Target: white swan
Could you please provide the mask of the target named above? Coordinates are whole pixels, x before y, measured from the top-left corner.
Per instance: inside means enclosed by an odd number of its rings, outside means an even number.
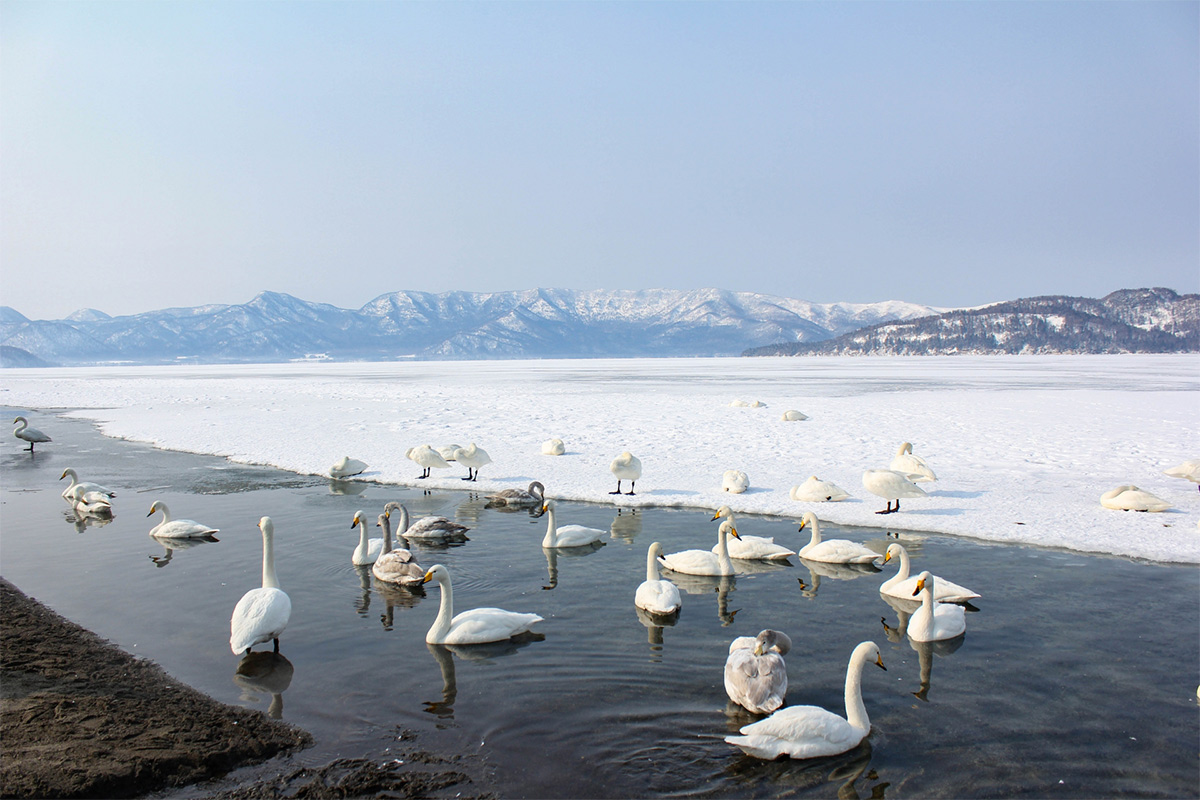
[[[385,512],[390,516],[391,512],[398,509],[400,513],[400,519],[397,528],[398,535],[411,539],[435,541],[444,541],[463,542],[468,540],[464,533],[470,528],[441,516],[427,516],[417,520],[410,525],[409,513],[404,505],[393,501],[385,505]]]
[[[1123,485],[1102,494],[1099,501],[1103,507],[1115,510],[1149,512],[1161,512],[1172,508],[1171,504],[1160,498],[1133,485]]]
[[[423,468],[423,472],[417,479],[429,478],[431,468],[450,468],[447,460],[430,445],[426,444],[409,449],[405,455]]]
[[[788,684],[785,663],[783,657],[791,648],[791,640],[787,635],[779,631],[767,629],[762,631],[755,637],[738,637],[731,642],[724,670],[724,686],[730,699],[752,712],[760,714],[771,714],[783,704]]]
[[[381,538],[369,539],[365,516],[361,510],[355,513],[352,523],[352,529],[357,526],[360,531],[360,539],[352,554],[352,563],[357,566],[373,565],[383,550],[384,540]]]
[[[491,505],[524,506],[542,505],[545,501],[543,484],[538,481],[532,481],[526,489],[510,488],[484,497]]]
[[[556,522],[554,501],[545,501],[542,511],[548,515],[547,531],[542,542],[542,548],[562,548],[582,546],[600,542],[608,537],[608,531],[576,525],[557,526]]]
[[[424,576],[423,584],[436,579],[441,589],[439,613],[426,635],[426,642],[432,644],[458,644],[462,645],[502,641],[527,631],[542,618],[536,614],[513,612],[497,608],[476,608],[455,615],[453,611],[453,594],[449,571],[440,564],[431,567]]]
[[[67,477],[71,477],[71,483],[62,493],[62,497],[70,502],[79,498],[84,494],[90,492],[97,492],[111,498],[117,496],[115,492],[100,485],[92,482],[80,482],[74,468],[67,468],[62,473],[59,480]]]
[[[454,443],[450,444],[437,446],[434,449],[445,461],[450,462],[455,461],[455,454],[457,450],[461,449],[461,445]]]
[[[738,747],[751,756],[764,759],[774,759],[783,754],[796,758],[812,758],[839,754],[856,747],[870,732],[870,723],[861,694],[862,667],[873,657],[876,665],[884,669],[879,650],[873,642],[864,641],[854,649],[848,664],[845,685],[845,718],[816,706],[794,706],[781,709],[765,719],[741,728],[741,736],[726,737],[725,741]]]
[[[1200,489],[1200,460],[1187,460],[1176,466],[1163,471],[1167,476],[1188,480],[1198,484],[1198,489]]]
[[[388,583],[409,586],[418,586],[423,583],[425,570],[420,566],[412,552],[403,548],[392,548],[392,534],[389,513],[379,515],[377,524],[384,531],[382,551],[372,566],[372,573],[376,579]]]
[[[936,481],[937,477],[922,457],[912,454],[912,444],[904,441],[889,465],[889,469],[902,473],[912,482],[923,482]]]
[[[816,502],[839,501],[851,497],[848,493],[830,481],[824,481],[812,476],[802,484],[792,487],[789,494],[792,500],[802,502]]]
[[[344,456],[330,468],[329,473],[331,477],[338,479],[360,474],[365,471],[368,465],[363,461],[346,456]]]
[[[712,551],[693,549],[661,556],[658,561],[666,568],[676,572],[693,575],[710,576],[729,576],[735,573],[728,551],[727,536],[731,535],[735,538],[740,538],[732,519],[727,519],[721,525],[718,531],[718,551],[715,555]]]
[[[149,530],[149,535],[158,538],[168,538],[181,539],[205,537],[219,532],[219,530],[189,519],[179,519],[173,520],[166,504],[161,501],[157,500],[152,503],[148,517],[158,512],[163,513],[163,520]]]
[[[881,584],[880,589],[881,594],[904,600],[911,601],[915,593],[917,577],[910,577],[911,561],[906,549],[898,543],[892,543],[887,548],[884,559],[885,564],[895,558],[900,562],[897,574]],[[943,578],[936,576],[934,601],[941,603],[964,603],[981,596],[977,593]]]
[[[98,492],[85,492],[78,497],[70,501],[77,518],[86,517],[100,518],[111,517],[113,511],[111,501],[108,496]]]
[[[624,451],[621,455],[614,459],[610,465],[610,470],[618,480],[617,489],[609,494],[621,494],[621,480],[630,480],[630,489],[627,495],[633,495],[635,482],[642,476],[642,465],[640,460],[628,451]]]
[[[468,468],[468,476],[462,479],[466,481],[476,481],[478,476],[479,468],[493,462],[487,452],[472,442],[467,448],[458,448],[454,453],[454,460]]]
[[[291,610],[290,598],[279,587],[275,571],[273,553],[273,523],[269,517],[263,516],[258,523],[263,539],[262,587],[247,591],[236,605],[231,620],[231,631],[230,646],[233,653],[239,655],[249,651],[255,644],[273,640],[275,653],[279,651],[279,637],[289,622]]]
[[[773,537],[764,537],[747,535],[739,533],[738,537],[731,541],[726,540],[729,557],[742,560],[773,561],[781,561],[797,553],[775,543]],[[716,520],[723,517],[732,522],[733,518],[732,511],[729,506],[723,505],[716,512],[712,520]],[[711,549],[714,554],[719,554],[720,542]]]
[[[783,413],[782,418],[783,421],[804,421],[809,419],[809,417],[801,412],[794,410],[788,410]]]
[[[900,499],[926,496],[926,492],[910,480],[905,474],[889,469],[869,469],[863,472],[862,484],[869,492],[888,500],[887,509],[875,513],[880,514],[893,513],[900,510]],[[892,501],[895,501],[895,508],[892,508]]]
[[[761,402],[762,401],[755,400],[751,402],[739,399],[735,399],[729,403],[729,407],[750,408],[766,407],[766,404]]]
[[[880,558],[879,554],[860,544],[844,539],[836,539],[822,540],[816,515],[807,511],[802,518],[799,531],[811,525],[811,541],[799,550],[799,554],[801,558],[813,561],[832,563],[869,564]]]
[[[562,439],[558,438],[550,438],[543,442],[541,448],[542,455],[560,456],[565,453],[565,446]]]
[[[635,593],[635,606],[653,614],[668,615],[681,609],[681,598],[678,588],[671,582],[660,578],[657,560],[662,554],[660,542],[653,542],[649,547],[647,556],[646,579],[638,587]]]
[[[14,419],[13,424],[18,425],[14,430],[14,436],[29,443],[29,447],[24,449],[34,452],[34,447],[36,443],[43,443],[52,441],[51,437],[38,429],[29,427],[27,419],[22,416],[18,416]]]
[[[923,571],[917,578],[915,589],[909,597],[920,595],[922,606],[913,613],[908,622],[907,635],[915,641],[924,642],[952,639],[965,632],[965,610],[962,606],[944,603],[934,603],[936,579],[927,571]]]
[[[749,479],[745,472],[738,470],[728,470],[723,473],[722,484],[722,490],[728,492],[736,494],[744,493],[749,487]]]

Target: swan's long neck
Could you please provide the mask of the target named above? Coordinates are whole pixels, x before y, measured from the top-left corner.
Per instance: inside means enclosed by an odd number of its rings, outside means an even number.
[[[162,513],[163,517],[163,524],[167,523],[171,521],[171,516],[168,507],[160,502],[158,505],[158,510]]]
[[[655,581],[659,580],[659,574],[657,566],[657,557],[656,548],[650,548],[648,551],[646,577],[646,581]]]
[[[65,475],[70,477],[70,483],[68,487],[68,491],[72,486],[73,487],[78,483],[78,479],[77,475],[74,470],[69,468],[64,471]]]
[[[436,640],[441,640],[449,630],[453,616],[453,594],[452,585],[448,575],[438,575],[437,580],[440,586],[441,595],[438,615],[435,619],[427,635],[427,641]]]
[[[400,507],[400,518],[397,530],[397,534],[402,534],[408,530],[410,517],[406,507],[402,505]]]
[[[733,567],[728,550],[727,535],[723,525],[718,531],[718,562],[720,569],[722,575],[729,575],[733,574]]]
[[[822,541],[819,528],[819,523],[815,520],[808,522],[811,526],[811,537],[809,546],[815,546],[821,543]]]
[[[909,556],[904,548],[900,548],[899,553],[899,566],[896,578],[899,581],[908,579],[910,575],[911,564]]]
[[[390,520],[385,514],[380,517],[380,523],[383,533],[383,542],[382,553],[390,553],[392,549],[392,536]]]
[[[540,482],[534,481],[528,486],[528,492],[542,502],[544,502],[544,487]]]
[[[360,541],[357,549],[365,555],[369,550],[369,536],[365,520],[359,518]]]
[[[847,721],[855,728],[869,731],[871,725],[862,699],[861,688],[862,673],[866,660],[866,653],[856,650],[851,659],[847,669],[845,688],[845,704]]]
[[[279,588],[279,584],[277,578],[274,565],[273,542],[273,530],[270,526],[263,529],[263,550],[262,583],[263,588]]]
[[[24,431],[28,427],[28,423],[26,419],[22,417],[18,417],[15,421],[19,424],[14,430],[14,434],[18,434]]]
[[[557,542],[557,528],[554,508],[552,506],[547,510],[548,522],[547,530],[541,546],[548,548],[552,548],[556,546]]]

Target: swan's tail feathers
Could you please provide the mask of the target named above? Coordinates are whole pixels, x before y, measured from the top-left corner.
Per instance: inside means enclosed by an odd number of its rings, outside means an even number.
[[[766,760],[772,760],[779,756],[781,752],[778,738],[759,735],[744,735],[740,736],[729,736],[725,738],[725,742],[740,748],[749,756]]]

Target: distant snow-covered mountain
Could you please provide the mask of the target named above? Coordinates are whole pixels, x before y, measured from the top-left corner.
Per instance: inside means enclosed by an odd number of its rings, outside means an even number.
[[[713,289],[694,290],[578,291],[554,288],[498,293],[453,292],[440,294],[404,291],[382,295],[356,311],[304,301],[285,294],[264,291],[247,304],[173,308],[116,318],[88,308],[59,321],[30,320],[9,307],[0,307],[0,363],[6,366],[34,364],[173,363],[183,360],[202,363],[260,362],[319,357],[346,360],[390,360],[398,358],[479,358],[736,355],[749,348],[776,342],[818,342],[879,322],[929,316],[945,309],[896,301],[871,304],[818,304],[796,299]]]

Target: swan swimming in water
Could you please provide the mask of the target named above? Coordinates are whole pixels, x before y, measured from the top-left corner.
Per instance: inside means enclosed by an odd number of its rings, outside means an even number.
[[[912,444],[904,441],[889,465],[889,469],[902,473],[912,482],[921,482],[936,481],[937,477],[922,457],[912,454]]]
[[[425,571],[419,564],[411,551],[403,548],[394,549],[389,515],[386,511],[378,517],[377,525],[383,529],[383,542],[382,551],[372,566],[372,573],[376,579],[388,583],[406,586],[419,586],[423,583]]]
[[[29,443],[29,447],[24,449],[32,453],[34,452],[34,447],[36,443],[44,443],[52,441],[51,437],[39,430],[28,426],[28,422],[26,418],[22,416],[17,416],[12,423],[19,426],[13,432],[15,437],[20,439]]]
[[[291,606],[290,598],[279,587],[275,571],[273,553],[273,540],[274,528],[271,518],[263,516],[258,525],[262,532],[263,544],[262,587],[247,591],[237,604],[231,618],[231,631],[230,646],[233,653],[239,655],[248,652],[256,644],[268,641],[274,641],[274,651],[279,652],[279,638],[290,618]]]
[[[758,758],[772,760],[784,754],[800,759],[837,755],[855,747],[870,733],[870,723],[861,694],[862,667],[873,658],[876,665],[885,670],[878,647],[873,642],[864,641],[853,650],[847,669],[844,694],[846,714],[845,718],[817,706],[791,706],[777,711],[767,718],[740,728],[741,735],[726,737],[725,741],[740,748],[749,755]]]
[[[669,581],[661,579],[658,570],[658,560],[662,553],[661,544],[653,541],[648,550],[647,556],[646,579],[638,587],[635,593],[635,606],[656,615],[669,615],[681,609],[681,598],[678,588]]]
[[[453,593],[449,570],[439,564],[431,567],[425,574],[423,582],[437,581],[441,589],[439,613],[426,635],[426,642],[432,644],[462,645],[502,641],[527,631],[543,618],[535,614],[514,612],[496,608],[477,608],[453,614]]]
[[[788,684],[785,663],[783,657],[791,648],[791,639],[780,631],[765,629],[755,637],[738,637],[729,645],[729,653],[724,669],[724,684],[729,698],[749,711],[760,714],[769,714],[775,711],[783,704]]]
[[[150,536],[158,538],[170,538],[181,539],[207,537],[219,532],[219,530],[189,519],[172,519],[169,509],[164,502],[157,500],[152,503],[148,517],[158,512],[163,513],[163,520],[148,531]]]
[[[851,497],[848,493],[830,481],[823,481],[812,475],[805,483],[792,487],[789,494],[792,500],[802,502],[835,502]]]
[[[373,565],[383,550],[384,540],[381,538],[369,539],[365,516],[361,510],[355,513],[352,523],[352,529],[358,527],[360,531],[360,539],[352,554],[352,563],[357,566]]]
[[[729,557],[746,561],[781,561],[797,553],[775,543],[773,537],[762,537],[743,534],[739,533],[738,537],[726,543]],[[731,507],[723,504],[716,512],[712,520],[716,520],[723,517],[732,522],[733,518]],[[711,549],[714,554],[719,554],[720,542]]]
[[[926,496],[926,492],[910,480],[906,475],[891,469],[869,469],[863,472],[862,485],[870,492],[889,501],[885,510],[875,512],[879,514],[887,514],[896,512],[900,510],[900,499]],[[895,501],[895,508],[892,507],[892,501]]]
[[[860,544],[844,539],[835,539],[823,540],[820,534],[818,518],[811,512],[806,512],[802,518],[799,530],[801,531],[807,526],[811,526],[811,541],[799,550],[799,558],[820,562],[850,564],[870,564],[882,557],[879,554]]]
[[[965,632],[965,611],[962,606],[945,603],[934,603],[936,580],[927,570],[918,575],[912,596],[920,595],[922,606],[914,612],[908,622],[907,633],[913,641],[924,642],[952,639]]]
[[[538,481],[532,481],[527,489],[511,488],[486,496],[486,500],[495,505],[524,506],[543,505],[545,501],[543,484]]]
[[[573,547],[588,545],[598,542],[602,543],[608,536],[608,531],[576,525],[557,526],[555,515],[555,503],[551,499],[544,503],[542,511],[548,515],[548,522],[546,534],[542,542],[542,547],[551,549]]]
[[[398,535],[411,539],[435,541],[462,542],[469,540],[464,534],[470,528],[441,516],[427,516],[417,520],[410,525],[409,513],[404,505],[393,501],[385,505],[385,513],[389,514],[397,508],[400,512],[400,519],[397,528]]]
[[[459,448],[454,452],[455,460],[468,468],[468,476],[461,480],[467,481],[473,481],[477,480],[479,468],[493,462],[488,453],[472,442],[467,448]]]
[[[1162,499],[1133,485],[1123,485],[1102,494],[1100,500],[1102,506],[1109,509],[1116,510],[1146,512],[1161,512],[1171,509],[1171,504]]]
[[[624,451],[621,455],[614,459],[610,465],[610,470],[618,480],[617,489],[609,494],[621,494],[621,480],[629,480],[631,489],[625,494],[634,495],[634,485],[641,476],[642,472],[642,465],[640,460],[628,451]]]
[[[62,493],[62,497],[68,501],[72,501],[89,492],[96,492],[113,499],[117,493],[93,482],[80,482],[74,468],[66,468],[60,476],[60,480],[69,476],[71,480],[70,484]]]
[[[881,594],[908,601],[912,601],[917,583],[917,577],[910,577],[911,561],[906,549],[898,543],[890,543],[883,559],[885,564],[894,559],[899,560],[899,568],[897,574],[884,582],[880,587]],[[977,593],[943,578],[936,576],[934,600],[940,603],[966,603],[981,596]]]
[[[734,574],[734,569],[728,552],[727,537],[731,535],[736,538],[740,538],[732,519],[726,519],[718,529],[718,551],[715,555],[712,551],[693,549],[661,556],[659,560],[663,567],[673,571],[685,574],[707,576],[729,576]]]

